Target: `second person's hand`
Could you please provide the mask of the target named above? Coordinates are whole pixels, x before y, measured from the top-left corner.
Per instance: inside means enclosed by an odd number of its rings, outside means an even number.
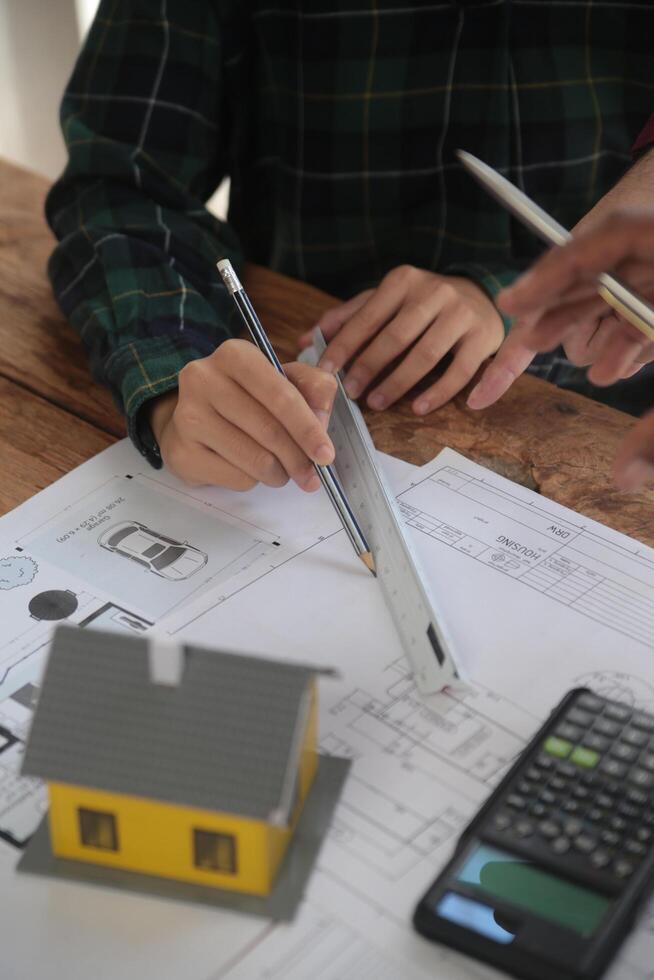
[[[327,465],[334,460],[334,448],[326,432],[336,390],[335,378],[322,370],[298,362],[285,365],[286,378],[279,374],[262,353],[250,342],[243,340],[228,340],[209,356],[192,361],[179,372],[179,390],[155,398],[149,408],[151,426],[166,466],[187,483],[216,485],[235,490],[248,490],[260,482],[272,487],[280,487],[292,479],[303,490],[314,491],[321,485],[313,464]]]
[[[561,343],[571,363],[580,366],[590,365],[587,378],[596,385],[608,385],[634,374],[647,362],[654,360],[654,343],[613,311],[597,293],[597,276],[604,271],[612,271],[651,301],[654,295],[654,213],[614,212],[595,224],[581,228],[567,244],[549,250],[509,288],[498,294],[498,304],[503,311],[518,318],[505,342],[469,396],[468,405],[474,409],[483,409],[494,403],[527,368],[537,352],[551,350]]]

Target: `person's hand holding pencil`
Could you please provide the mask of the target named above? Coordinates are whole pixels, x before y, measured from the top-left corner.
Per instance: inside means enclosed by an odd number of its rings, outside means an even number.
[[[302,490],[313,492],[321,486],[313,463],[325,465],[334,461],[334,448],[326,431],[337,387],[335,378],[326,372],[302,363],[292,363],[284,366],[287,377],[281,376],[256,347],[246,340],[228,340],[209,356],[191,362],[180,371],[178,390],[154,399],[150,411],[150,423],[166,467],[189,484],[209,484],[241,491],[250,489],[258,483],[279,488],[292,479]]]

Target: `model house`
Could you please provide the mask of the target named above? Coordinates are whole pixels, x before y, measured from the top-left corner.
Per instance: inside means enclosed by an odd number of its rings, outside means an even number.
[[[55,633],[23,765],[23,773],[46,780],[49,788],[49,824],[52,852],[61,857],[257,895],[268,895],[317,770],[315,671],[309,667],[191,647],[181,647],[156,640],[61,626]]]

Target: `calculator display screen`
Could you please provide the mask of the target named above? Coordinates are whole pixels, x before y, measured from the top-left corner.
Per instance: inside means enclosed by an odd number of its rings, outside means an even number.
[[[479,844],[456,873],[456,880],[481,894],[505,901],[516,907],[548,921],[567,927],[583,937],[590,937],[595,931],[611,904],[611,900],[600,894],[551,874],[527,860],[484,844]]]

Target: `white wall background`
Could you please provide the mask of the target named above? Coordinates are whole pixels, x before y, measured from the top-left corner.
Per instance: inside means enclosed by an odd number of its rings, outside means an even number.
[[[60,173],[65,163],[65,153],[58,120],[59,104],[81,43],[97,9],[98,0],[0,0],[0,156],[52,179]],[[210,208],[221,217],[226,214],[229,182],[225,182],[210,202]]]
[[[0,155],[49,177],[54,177],[63,168],[65,156],[58,124],[58,106],[79,46],[79,26],[75,0],[0,0]]]

